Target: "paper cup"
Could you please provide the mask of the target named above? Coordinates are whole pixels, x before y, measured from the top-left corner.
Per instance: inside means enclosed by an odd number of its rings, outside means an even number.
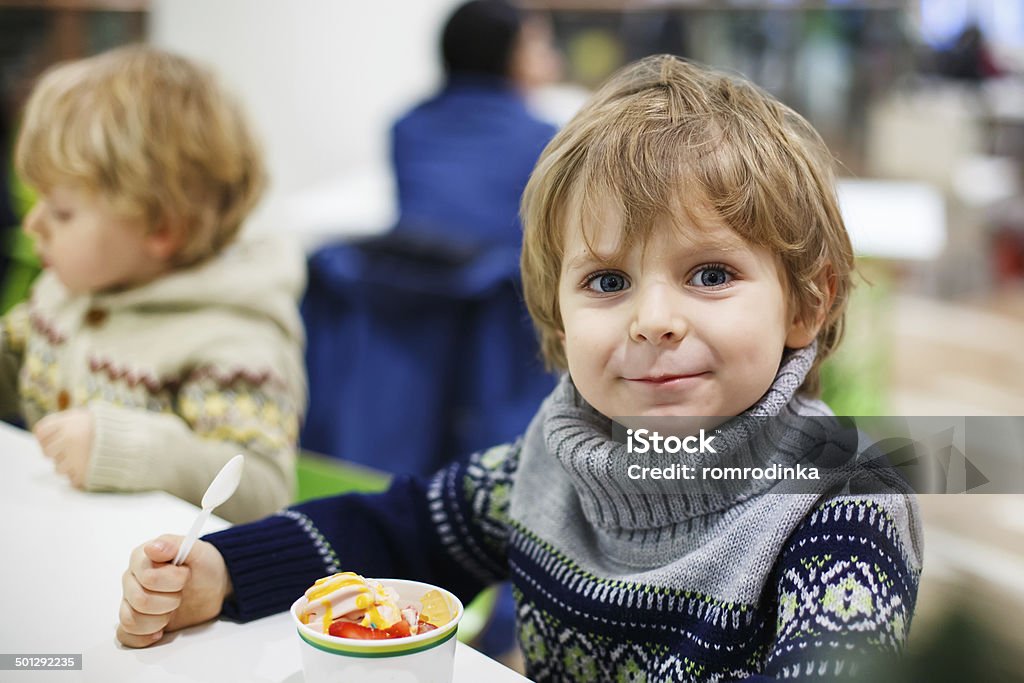
[[[429,632],[408,637],[379,640],[363,640],[334,637],[302,623],[299,616],[308,602],[304,595],[291,606],[291,615],[299,637],[305,683],[346,683],[350,682],[397,683],[448,683],[452,682],[457,629],[464,611],[461,601],[450,592],[438,587],[415,581],[395,579],[372,579],[398,591],[401,604],[418,600],[430,590],[439,590],[456,608],[454,618],[448,623]]]

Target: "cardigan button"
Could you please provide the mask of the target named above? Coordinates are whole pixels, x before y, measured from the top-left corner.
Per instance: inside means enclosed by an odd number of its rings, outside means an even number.
[[[91,308],[86,313],[84,319],[86,324],[92,327],[98,327],[104,323],[108,316],[108,311],[100,308]]]
[[[70,405],[70,395],[67,390],[61,390],[58,394],[57,399],[57,403],[58,409],[62,411],[67,409]]]

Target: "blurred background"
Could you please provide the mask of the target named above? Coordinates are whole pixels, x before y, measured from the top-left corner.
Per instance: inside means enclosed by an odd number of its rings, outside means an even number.
[[[1024,415],[1024,0],[532,0],[521,5],[542,18],[562,59],[558,78],[526,93],[532,113],[557,127],[615,68],[650,53],[672,53],[744,74],[805,115],[824,137],[838,160],[840,197],[864,277],[854,297],[844,350],[826,368],[826,397],[840,414]],[[293,234],[313,254],[326,245],[385,233],[399,221],[388,131],[398,116],[442,87],[445,77],[438,51],[439,34],[455,0],[292,0],[0,0],[0,100],[3,187],[0,224],[11,227],[3,234],[3,305],[19,300],[36,267],[16,227],[33,197],[10,173],[10,146],[21,104],[38,73],[50,64],[134,41],[149,41],[207,62],[245,103],[264,141],[273,183],[247,230]],[[926,522],[926,566],[912,639],[923,651],[941,641],[941,625],[954,602],[1017,649],[1024,652],[1024,503],[1021,496],[922,496]],[[1021,656],[1009,656],[998,670],[1024,672]]]

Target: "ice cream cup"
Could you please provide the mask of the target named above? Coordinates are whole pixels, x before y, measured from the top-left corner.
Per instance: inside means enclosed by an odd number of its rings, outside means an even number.
[[[301,622],[300,615],[308,601],[304,595],[294,602],[290,611],[300,642],[302,665],[306,683],[335,683],[371,681],[375,683],[451,683],[453,674],[457,627],[464,613],[463,605],[456,596],[442,588],[415,581],[395,579],[375,579],[385,586],[396,589],[403,603],[419,600],[429,590],[439,590],[456,607],[453,619],[434,630],[409,637],[379,640],[361,640],[331,636]]]

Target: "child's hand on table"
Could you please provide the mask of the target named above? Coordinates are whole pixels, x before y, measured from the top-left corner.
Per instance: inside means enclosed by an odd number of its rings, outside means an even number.
[[[54,461],[56,471],[67,476],[75,488],[83,488],[86,481],[94,436],[94,417],[88,409],[79,408],[51,414],[38,421],[32,431],[39,442],[44,455]]]
[[[177,566],[171,564],[184,537],[177,535],[164,535],[134,549],[130,557],[129,567],[122,577],[123,598],[120,606],[117,639],[128,647],[146,647],[158,641],[166,633],[214,619],[221,611],[223,601],[233,590],[224,560],[214,545],[201,540],[196,542],[183,565]]]

